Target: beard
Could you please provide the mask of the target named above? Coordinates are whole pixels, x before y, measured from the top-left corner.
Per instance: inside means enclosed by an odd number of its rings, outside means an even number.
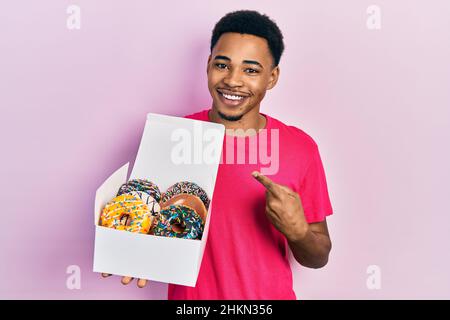
[[[241,119],[243,115],[243,114],[233,116],[229,116],[222,113],[223,112],[218,111],[218,115],[223,119],[229,121],[237,121]]]

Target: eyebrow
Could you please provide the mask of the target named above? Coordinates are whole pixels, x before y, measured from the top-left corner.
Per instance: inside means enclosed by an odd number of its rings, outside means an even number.
[[[264,69],[264,68],[258,61],[252,60],[243,60],[243,63],[246,64],[250,64],[257,65],[262,68]],[[214,60],[218,60],[218,59],[222,60],[231,61],[231,59],[229,57],[221,55],[216,55],[218,56],[215,56]]]

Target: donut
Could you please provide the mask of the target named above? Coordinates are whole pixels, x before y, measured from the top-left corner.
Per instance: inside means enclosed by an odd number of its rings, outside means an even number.
[[[123,184],[119,189],[117,196],[134,191],[138,191],[148,193],[154,200],[155,198],[156,202],[160,202],[161,198],[161,194],[159,189],[157,185],[150,181],[143,179],[133,179]]]
[[[205,206],[207,211],[209,208],[210,200],[206,192],[200,187],[196,184],[192,182],[185,181],[181,181],[176,183],[167,189],[167,190],[162,196],[161,202],[167,202],[171,198],[176,195],[182,193],[194,195],[201,199]]]
[[[145,234],[149,233],[154,218],[151,214],[149,208],[140,198],[130,194],[123,194],[116,197],[108,203],[106,205],[102,211],[100,219],[100,225],[105,227],[139,233]]]
[[[171,205],[161,209],[158,216],[157,221],[152,230],[152,234],[156,236],[162,236],[189,239],[201,239],[203,231],[203,219],[197,214],[193,208],[185,205]]]
[[[152,216],[156,216],[159,213],[160,209],[160,204],[151,196],[148,193],[140,191],[133,191],[128,193],[126,193],[132,195],[139,199],[141,199],[143,203],[147,205],[149,209]]]
[[[199,197],[198,197],[194,195],[181,193],[176,195],[169,199],[165,202],[161,203],[161,208],[167,207],[171,205],[185,205],[194,209],[194,210],[201,218],[203,222],[204,223],[205,223],[207,214],[207,212],[206,208],[204,204]]]

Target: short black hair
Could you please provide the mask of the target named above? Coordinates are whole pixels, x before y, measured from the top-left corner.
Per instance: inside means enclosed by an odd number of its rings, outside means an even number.
[[[277,24],[266,15],[252,10],[241,10],[228,13],[217,22],[212,33],[210,49],[211,52],[222,34],[228,32],[234,32],[244,34],[249,34],[261,37],[267,40],[269,48],[273,58],[273,67],[278,66],[282,54],[284,50],[283,35]]]

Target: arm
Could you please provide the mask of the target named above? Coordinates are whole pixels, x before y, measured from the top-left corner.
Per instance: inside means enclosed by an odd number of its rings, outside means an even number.
[[[287,187],[276,183],[267,177],[256,171],[251,174],[266,188],[266,215],[272,223],[286,238],[297,262],[306,267],[315,268],[321,268],[327,264],[329,253],[331,249],[331,243],[326,222],[326,219],[321,222],[309,224],[306,219],[299,194]]]
[[[319,268],[323,267],[327,264],[330,251],[331,251],[332,246],[327,226],[326,219],[324,221],[316,223],[309,224],[305,232],[299,232],[298,235],[287,237],[289,246],[292,251],[296,261],[305,267],[312,268]]]

